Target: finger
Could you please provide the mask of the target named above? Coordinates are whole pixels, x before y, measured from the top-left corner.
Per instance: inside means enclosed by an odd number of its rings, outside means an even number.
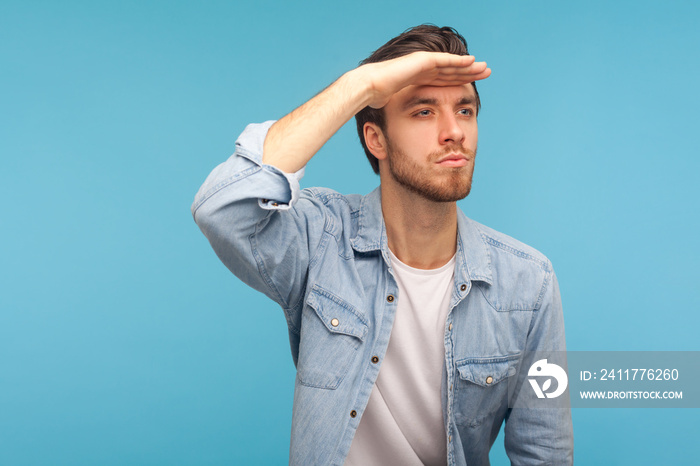
[[[491,74],[491,70],[492,69],[488,68],[487,69],[480,73],[472,79],[474,80],[472,81],[482,80],[488,78]]]
[[[437,86],[454,86],[467,84],[476,81],[485,79],[491,75],[491,69],[487,67],[487,69],[479,73],[462,76],[436,77],[428,82],[425,82],[424,85]]]
[[[446,75],[453,74],[473,74],[482,71],[485,67],[479,66],[475,67],[474,64],[466,67],[443,67],[436,70],[438,74],[442,74]]]
[[[486,69],[479,73],[473,74],[468,77],[468,82],[472,82],[485,79],[491,75],[491,70],[490,68],[486,68]]]
[[[464,72],[472,74],[477,74],[483,71],[487,68],[487,63],[485,62],[474,62],[474,63],[464,69]]]
[[[428,83],[424,84],[428,86],[442,87],[446,87],[459,86],[473,82],[472,80],[453,81],[439,80],[435,80]]]
[[[454,67],[461,68],[467,67],[474,63],[476,57],[469,55],[458,55],[447,53],[431,53],[432,57],[435,61],[434,62],[434,66],[438,68]]]
[[[442,78],[443,77],[447,78],[453,76],[460,78],[479,74],[486,70],[487,66],[486,62],[478,62],[466,67],[451,67],[441,68],[437,70],[437,76]]]

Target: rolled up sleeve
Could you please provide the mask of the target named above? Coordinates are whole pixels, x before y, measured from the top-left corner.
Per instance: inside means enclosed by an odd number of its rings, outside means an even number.
[[[236,190],[240,196],[257,197],[260,207],[266,210],[287,210],[299,199],[300,191],[300,181],[304,174],[305,167],[294,173],[288,174],[273,166],[264,164],[262,160],[263,146],[266,134],[275,121],[267,121],[263,123],[248,125],[236,141],[236,149],[233,155],[225,162],[216,167],[207,178],[197,193],[191,208],[192,214],[196,222],[198,209],[209,199],[228,186],[254,174],[252,182],[242,184],[246,191]]]
[[[248,285],[264,293],[285,309],[290,327],[295,329],[298,324],[297,310],[292,309],[302,297],[308,270],[309,256],[319,244],[322,235],[325,213],[323,204],[311,194],[300,189],[299,183],[305,169],[289,174],[262,162],[263,145],[267,132],[274,122],[248,125],[237,140],[234,154],[211,172],[198,191],[191,207],[193,218],[210,243],[219,258],[230,271]]]

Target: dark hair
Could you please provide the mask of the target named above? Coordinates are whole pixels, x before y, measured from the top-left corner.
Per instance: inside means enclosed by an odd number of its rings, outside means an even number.
[[[459,55],[469,55],[466,40],[454,29],[450,27],[440,27],[430,24],[424,24],[409,29],[391,40],[372,53],[369,57],[362,61],[360,65],[385,61],[403,56],[418,51],[444,52]],[[375,109],[367,106],[355,115],[359,138],[366,155],[375,173],[379,174],[379,162],[369,150],[365,142],[363,128],[365,123],[370,122],[378,125],[382,130],[386,132],[386,123],[383,109]],[[472,83],[477,98],[477,112],[480,107],[480,99],[475,83]]]

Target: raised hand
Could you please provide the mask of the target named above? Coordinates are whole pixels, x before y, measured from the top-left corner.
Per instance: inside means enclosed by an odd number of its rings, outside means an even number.
[[[416,52],[408,55],[387,61],[363,65],[348,72],[319,94],[274,124],[269,131],[264,142],[263,162],[289,173],[297,171],[305,165],[330,137],[346,122],[366,106],[382,108],[395,93],[410,85],[456,86],[487,78],[491,73],[485,62],[475,62],[474,57],[434,52]]]
[[[474,57],[469,55],[462,56],[447,53],[431,52],[416,52],[394,59],[376,63],[366,64],[353,71],[369,84],[370,98],[369,107],[380,108],[386,104],[393,94],[410,85],[451,86],[461,85],[487,78],[491,73],[485,62],[476,62]]]

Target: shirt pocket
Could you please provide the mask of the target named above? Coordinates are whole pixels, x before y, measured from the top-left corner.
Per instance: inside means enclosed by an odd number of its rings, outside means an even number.
[[[508,388],[515,381],[511,376],[515,374],[520,353],[503,356],[463,359],[456,362],[457,373],[455,395],[455,410],[454,415],[456,424],[464,426],[475,427],[480,425],[487,419],[494,416],[497,412],[507,409],[509,393],[513,392]]]
[[[297,375],[300,383],[307,386],[326,389],[336,389],[341,383],[351,364],[355,360],[358,350],[368,331],[367,318],[353,306],[341,298],[315,284],[308,294],[302,313],[302,318]]]

